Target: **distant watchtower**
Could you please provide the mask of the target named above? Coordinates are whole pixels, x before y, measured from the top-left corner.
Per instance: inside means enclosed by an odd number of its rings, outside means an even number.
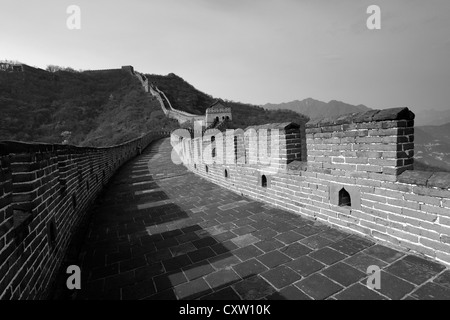
[[[133,66],[122,66],[122,67],[121,69],[129,72],[133,75],[135,74]]]
[[[220,122],[227,119],[228,120],[232,120],[232,117],[231,108],[227,106],[226,105],[222,100],[216,100],[211,106],[206,109],[206,127],[207,127],[215,122]]]

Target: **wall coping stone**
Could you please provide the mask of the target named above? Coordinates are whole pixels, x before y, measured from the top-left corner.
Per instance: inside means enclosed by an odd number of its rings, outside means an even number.
[[[298,172],[302,171],[306,171],[308,167],[308,165],[306,161],[301,161],[295,160],[287,164],[287,171],[291,171],[290,172],[294,171]]]
[[[245,130],[252,129],[258,130],[261,129],[278,129],[282,130],[299,129],[300,127],[300,125],[296,123],[292,122],[286,122],[282,123],[270,123],[261,125],[249,126],[245,128]]]
[[[26,153],[49,152],[53,152],[57,151],[62,150],[70,151],[76,153],[92,152],[105,150],[114,148],[118,148],[139,140],[147,135],[158,134],[169,134],[168,132],[158,131],[153,131],[155,132],[150,132],[134,139],[120,144],[104,147],[83,147],[71,145],[58,144],[54,144],[35,142],[27,142],[7,140],[8,141],[0,141],[0,156],[17,153]]]
[[[397,181],[403,183],[410,184],[414,184],[428,187],[432,187],[444,189],[450,189],[450,173],[446,172],[435,172],[419,171],[407,170],[401,174],[397,177]]]
[[[337,118],[330,118],[316,119],[309,121],[306,125],[307,128],[317,128],[326,126],[330,126],[346,124],[367,122],[380,121],[408,120],[414,120],[415,116],[414,113],[405,107],[400,107],[398,108],[394,108],[379,110],[369,110],[365,112],[348,114],[349,115],[344,115]]]

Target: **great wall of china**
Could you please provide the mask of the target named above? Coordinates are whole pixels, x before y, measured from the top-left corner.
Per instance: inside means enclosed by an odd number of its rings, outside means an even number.
[[[90,206],[114,174],[124,163],[133,158],[152,142],[163,137],[169,136],[169,132],[149,132],[144,136],[116,146],[100,148],[88,148],[57,144],[27,143],[11,141],[0,141],[0,299],[36,299],[45,297],[65,254],[73,233],[84,217]],[[123,67],[122,70],[133,72],[132,67]],[[26,68],[33,68],[26,66],[16,70],[21,72]]]
[[[202,177],[232,191],[276,206],[306,217],[361,235],[388,245],[422,255],[450,266],[450,174],[413,171],[414,153],[414,114],[405,108],[384,110],[374,110],[333,120],[310,122],[306,126],[294,124],[270,124],[239,132],[236,136],[225,136],[216,129],[208,132],[206,138],[172,133],[170,139],[189,170]],[[30,299],[45,298],[65,255],[73,233],[85,216],[92,203],[120,166],[133,158],[155,140],[169,136],[169,132],[150,132],[144,136],[120,145],[106,148],[85,148],[72,146],[8,141],[0,142],[0,299]],[[250,152],[259,141],[246,133],[263,130],[279,130],[278,157],[274,160],[280,169],[275,173],[266,173],[262,165],[249,162]],[[196,116],[173,109],[162,91],[149,85],[146,78],[129,67],[121,68],[137,76],[145,90],[157,98],[165,114],[181,122],[190,121]],[[212,156],[214,162],[206,164],[201,157],[195,157],[194,152],[223,149],[226,161],[220,164],[216,150]],[[180,142],[183,148],[176,148]]]
[[[173,108],[168,98],[158,87],[148,83],[148,79],[142,74],[134,71],[133,67],[124,67],[137,77],[146,92],[149,93],[158,100],[162,110],[167,117],[173,119],[177,120],[181,124],[187,122],[194,123],[195,121],[199,121],[203,122],[206,118],[204,116],[191,114],[177,109]]]
[[[4,141],[0,143],[0,294],[3,299],[27,299],[42,298],[47,294],[49,285],[53,279],[63,258],[74,231],[99,193],[121,165],[133,158],[153,141],[169,135],[169,132],[150,132],[144,136],[116,146],[101,148],[90,148],[61,145]]]
[[[272,124],[248,129],[235,135],[225,135],[218,131],[206,132],[204,136],[194,136],[178,131],[172,133],[172,144],[189,170],[221,186],[248,197],[263,201],[306,217],[358,234],[403,250],[412,251],[450,266],[450,174],[413,171],[414,153],[414,114],[405,108],[372,110],[362,114],[344,116],[336,120],[325,120],[307,123],[306,128],[293,124]],[[256,131],[280,129],[277,159],[273,159],[279,168],[275,174],[267,174],[263,165],[249,163],[250,153],[257,148],[258,142]],[[201,152],[212,152],[212,163],[206,163]],[[219,160],[219,150],[223,150],[224,161]]]

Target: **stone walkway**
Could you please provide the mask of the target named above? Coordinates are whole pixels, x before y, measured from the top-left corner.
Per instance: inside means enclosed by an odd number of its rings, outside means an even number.
[[[147,148],[142,155],[124,166],[108,185],[105,194],[97,200],[87,235],[82,248],[82,289],[77,294],[76,299],[450,299],[450,271],[442,265],[379,245],[366,239],[340,231],[265,204],[243,197],[207,181],[186,170],[183,166],[173,164],[170,158],[171,147],[168,139],[164,139]],[[374,290],[367,288],[367,267],[374,264],[381,268],[381,290]]]

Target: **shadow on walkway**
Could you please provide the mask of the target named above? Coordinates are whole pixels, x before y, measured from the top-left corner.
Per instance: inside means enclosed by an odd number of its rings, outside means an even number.
[[[437,296],[450,299],[450,273],[441,265],[382,246],[361,237],[337,230],[257,201],[250,200],[207,181],[186,170],[183,166],[173,164],[170,157],[171,148],[168,138],[153,144],[140,156],[123,166],[107,186],[95,204],[81,250],[73,263],[81,266],[83,288],[70,296],[75,299],[295,299],[421,299]],[[379,290],[372,290],[366,287],[367,267],[371,265],[378,265],[382,270],[383,287]],[[63,289],[60,298],[68,297],[72,293]]]

